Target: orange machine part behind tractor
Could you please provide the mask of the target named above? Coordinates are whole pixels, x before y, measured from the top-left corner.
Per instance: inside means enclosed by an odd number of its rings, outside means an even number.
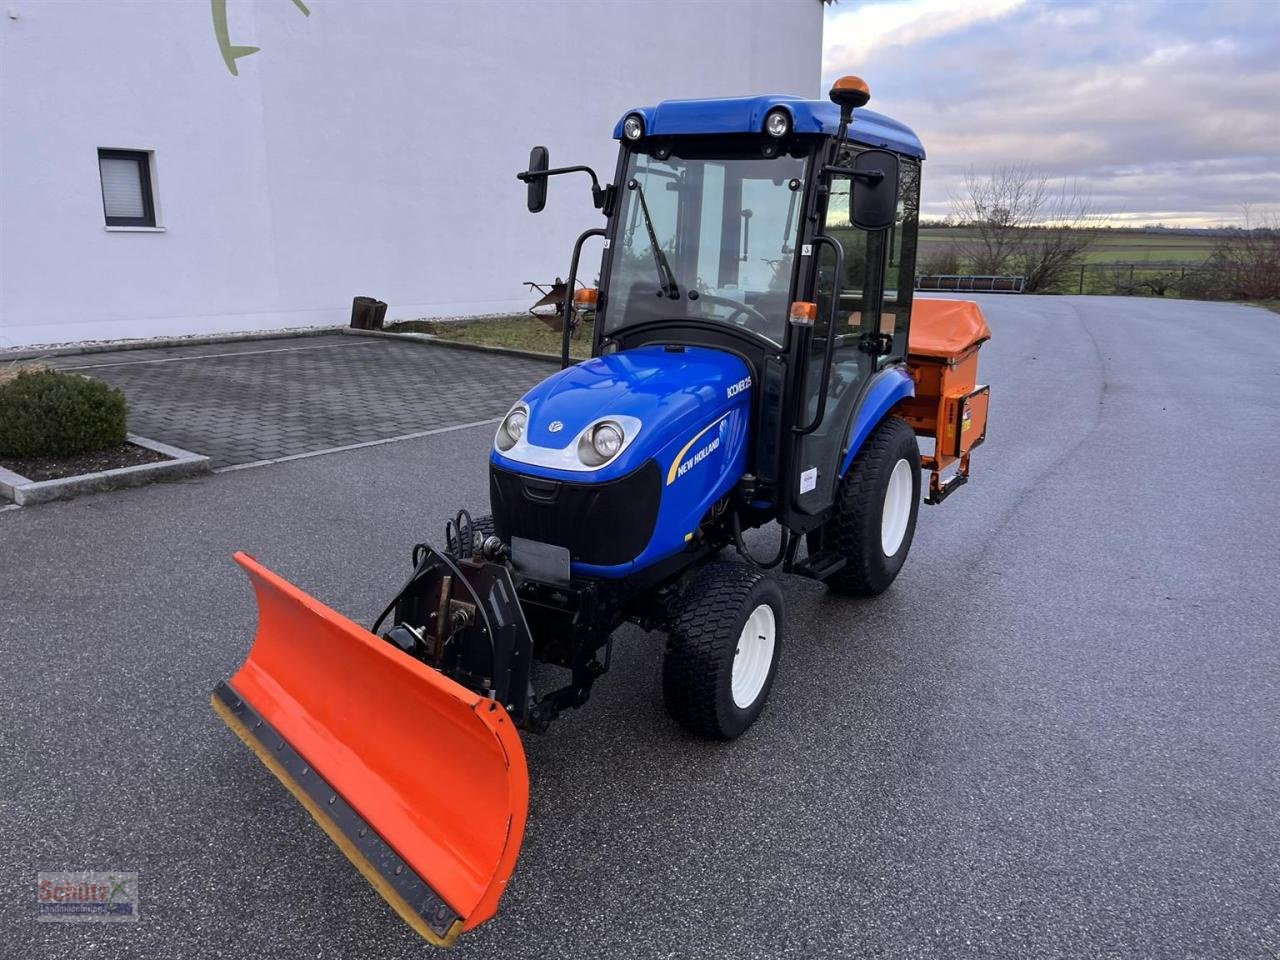
[[[989,386],[977,384],[978,350],[992,334],[977,304],[971,301],[930,299],[917,299],[913,303],[907,360],[915,385],[915,396],[902,401],[896,412],[921,436],[934,438],[933,451],[922,456],[922,465],[931,471],[928,503],[938,503],[968,479],[970,451],[985,439],[989,401]],[[942,475],[954,468],[954,474],[946,481]]]
[[[214,709],[288,788],[401,917],[432,943],[442,946],[493,915],[519,854],[528,808],[528,774],[519,734],[501,705],[464,688],[312,598],[241,552],[235,558],[248,573],[258,598],[259,622],[255,642],[244,665],[213,693]]]

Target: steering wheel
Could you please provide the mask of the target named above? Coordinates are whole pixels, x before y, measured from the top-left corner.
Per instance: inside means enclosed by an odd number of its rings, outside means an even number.
[[[769,319],[752,307],[744,303],[727,298],[705,293],[700,295],[699,299],[715,305],[725,306],[732,310],[727,320],[752,331],[763,334],[768,330],[770,323]],[[741,315],[743,320],[735,319]]]

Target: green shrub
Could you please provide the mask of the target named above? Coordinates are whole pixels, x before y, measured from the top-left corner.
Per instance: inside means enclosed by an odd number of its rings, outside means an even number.
[[[26,370],[0,384],[0,455],[20,458],[68,456],[95,451],[124,443],[126,438],[127,404],[122,393],[102,382],[71,373],[48,370]]]
[[[1220,265],[1211,260],[1188,270],[1177,285],[1177,296],[1187,299],[1218,300],[1224,299],[1226,294]]]

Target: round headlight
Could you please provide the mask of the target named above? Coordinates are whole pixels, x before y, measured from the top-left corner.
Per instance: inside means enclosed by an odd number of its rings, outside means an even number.
[[[495,445],[498,450],[505,453],[513,448],[522,437],[527,425],[528,413],[523,404],[510,411],[500,424],[495,437]]]
[[[610,459],[618,453],[623,445],[624,437],[622,429],[619,425],[611,421],[607,421],[598,425],[592,432],[591,442],[595,453],[605,460]]]
[[[623,124],[623,132],[626,139],[634,141],[640,139],[644,132],[644,123],[642,117],[637,114],[631,114],[626,117]]]
[[[783,137],[789,132],[791,123],[789,115],[785,110],[777,109],[768,114],[765,121],[765,129],[768,134],[774,137]]]
[[[527,425],[527,413],[523,408],[514,410],[510,413],[504,426],[507,433],[514,441],[519,441],[523,434]]]

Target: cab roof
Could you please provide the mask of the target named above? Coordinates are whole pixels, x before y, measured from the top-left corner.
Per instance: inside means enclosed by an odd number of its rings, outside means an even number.
[[[794,132],[801,134],[836,134],[839,124],[839,107],[827,100],[810,100],[784,95],[764,95],[755,97],[667,100],[656,105],[628,110],[617,122],[613,135],[615,139],[621,139],[624,117],[634,113],[643,116],[647,136],[667,136],[695,134],[761,133],[766,113],[778,106],[790,111]],[[865,109],[854,110],[847,139],[866,145],[890,149],[909,156],[925,159],[925,151],[917,135],[907,126],[885,115]]]

